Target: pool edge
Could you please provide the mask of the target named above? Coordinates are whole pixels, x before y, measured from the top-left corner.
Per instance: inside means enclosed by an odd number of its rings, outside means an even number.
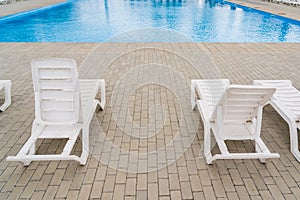
[[[57,7],[67,4],[75,0],[67,0],[67,1],[46,6],[40,7],[41,8],[36,8],[20,12],[4,16],[0,17],[0,22],[3,22],[11,20],[12,18],[15,19],[23,16],[26,15],[35,14],[33,13],[39,12],[45,10],[51,9]]]

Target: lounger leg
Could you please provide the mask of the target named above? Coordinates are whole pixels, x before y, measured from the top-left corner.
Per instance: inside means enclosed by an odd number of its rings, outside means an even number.
[[[191,83],[191,100],[192,110],[194,110],[196,105],[197,100],[196,95],[196,82],[192,80]]]
[[[255,142],[255,150],[257,153],[261,153],[264,151],[262,151],[260,146],[256,140]],[[259,159],[261,163],[266,163],[266,159],[263,159],[261,158]]]
[[[88,125],[84,125],[82,131],[82,153],[80,158],[81,162],[80,160],[80,165],[85,165],[88,157],[89,151],[89,123]]]
[[[0,105],[0,110],[3,111],[7,109],[7,108],[11,103],[11,83],[12,85],[11,81],[7,81],[4,83],[5,97],[5,101],[3,105],[1,107]]]
[[[36,148],[34,147],[36,147],[35,142],[37,141],[34,141],[31,146],[29,150],[28,155],[34,155],[35,153]],[[24,166],[29,166],[31,164],[32,160],[28,160],[26,161],[22,161]]]
[[[289,130],[290,128],[290,140],[291,146],[290,144],[291,151],[295,157],[298,161],[299,163],[300,161],[300,155],[298,143],[298,132],[297,127],[294,123],[290,123]]]
[[[28,152],[22,151],[27,155],[35,155],[36,151],[36,147],[37,135],[39,135],[43,129],[43,128],[39,130],[37,130],[37,125],[38,127],[36,120],[34,120],[32,126],[32,135],[29,139],[28,141],[32,141],[28,143],[30,144],[29,145],[27,149],[29,148],[29,151]],[[26,161],[22,161],[24,165],[25,166],[29,166],[32,161],[33,160],[28,160]],[[25,147],[24,149],[26,149]]]
[[[31,145],[29,150],[28,155],[35,155],[36,151],[36,141],[37,140],[33,141]],[[25,166],[29,166],[32,161],[30,160],[26,160],[28,161],[23,161],[23,165]]]
[[[261,105],[258,109],[258,114],[257,119],[255,119],[254,118],[253,123],[256,123],[256,135],[260,135],[261,131],[262,120],[263,108]],[[261,153],[267,149],[261,140],[262,139],[255,139],[255,150],[257,153]],[[265,163],[266,161],[266,159],[261,158],[259,159],[261,163]],[[263,148],[265,149],[262,149]]]
[[[204,125],[204,153],[206,160],[207,164],[212,164],[212,160],[211,147],[211,136],[210,127],[206,125]]]
[[[101,110],[104,110],[105,105],[106,101],[105,86],[105,82],[102,78],[100,81],[100,88],[101,92],[100,90],[101,96],[101,100],[99,104],[101,108]]]
[[[34,155],[36,152],[36,139],[35,142],[33,142],[30,148],[29,153],[30,155]],[[37,122],[35,119],[32,124],[32,133],[34,133],[34,135],[37,134],[36,132],[37,130],[37,125],[38,127]],[[38,134],[38,135],[42,132],[38,131]],[[35,138],[39,138],[37,137],[39,136],[35,136]],[[43,130],[42,128],[41,130]]]

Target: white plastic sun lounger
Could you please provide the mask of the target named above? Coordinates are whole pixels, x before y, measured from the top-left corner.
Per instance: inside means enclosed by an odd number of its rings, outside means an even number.
[[[300,0],[294,0],[290,2],[290,5],[297,6],[297,7],[300,6]]]
[[[256,158],[263,162],[267,159],[272,158],[278,158],[279,154],[270,152],[260,137],[261,129],[263,107],[268,101],[275,91],[275,89],[261,86],[231,85],[227,79],[217,80],[192,80],[191,85],[191,101],[193,110],[197,104],[204,126],[204,153],[208,164],[211,164],[214,160],[221,159],[252,159]],[[231,153],[229,152],[225,142],[227,140],[255,140],[255,153]],[[212,131],[221,154],[212,155],[211,150],[211,131]],[[201,100],[196,100],[198,95]]]
[[[277,91],[276,92],[271,99],[270,103],[273,107],[289,125],[290,137],[290,143],[291,143],[290,147],[291,151],[299,163],[300,161],[300,154],[298,140],[298,128],[300,131],[300,91],[295,88],[290,80],[254,80],[253,85],[259,85],[275,87]]]
[[[283,0],[273,0],[274,4],[275,3],[283,4]]]
[[[0,0],[0,4],[6,4],[7,2],[7,0]]]
[[[0,80],[0,90],[4,88],[5,97],[5,101],[4,102],[0,107],[0,111],[2,111],[6,110],[11,103],[11,88],[12,82],[9,80]]]
[[[21,161],[25,165],[29,165],[32,161],[55,160],[74,160],[79,162],[83,165],[85,164],[89,153],[89,126],[96,108],[98,104],[103,110],[105,103],[105,87],[104,80],[78,80],[77,66],[74,60],[66,59],[38,59],[32,61],[32,71],[35,99],[35,119],[32,126],[32,132],[30,137],[16,156],[8,156],[7,161]],[[36,155],[36,143],[38,139],[47,139],[62,139],[67,138],[68,140],[61,154]],[[82,133],[81,142],[82,140],[82,151],[81,156],[71,155],[73,147],[80,133]],[[96,95],[101,87],[101,102],[95,99]]]

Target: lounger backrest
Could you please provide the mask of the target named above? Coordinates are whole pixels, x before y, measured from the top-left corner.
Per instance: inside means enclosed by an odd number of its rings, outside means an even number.
[[[38,59],[32,61],[32,72],[33,82],[35,97],[35,112],[38,123],[51,124],[59,125],[60,124],[74,124],[79,121],[80,109],[80,100],[79,87],[78,74],[75,60],[65,59],[54,59]]]
[[[205,79],[201,80],[197,80],[197,84],[199,88],[199,92],[200,98],[201,99],[205,101],[209,108],[210,114],[212,113],[215,107],[225,90],[229,85],[230,83],[228,79]]]
[[[268,101],[274,93],[276,91],[275,88],[269,88],[261,86],[235,85],[230,85],[226,90],[220,100],[216,106],[211,118],[212,121],[221,120],[221,123],[224,124],[246,123],[248,121],[252,121],[258,114],[259,107],[263,107]]]

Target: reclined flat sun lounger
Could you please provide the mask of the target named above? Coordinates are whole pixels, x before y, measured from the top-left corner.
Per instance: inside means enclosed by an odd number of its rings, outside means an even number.
[[[289,125],[290,137],[290,147],[291,151],[299,163],[300,161],[300,156],[298,140],[298,128],[300,131],[300,91],[295,88],[290,80],[254,80],[253,83],[255,85],[259,85],[271,87],[276,87],[276,92],[271,99],[270,103],[273,107]]]
[[[4,88],[5,95],[5,99],[4,103],[0,106],[0,111],[3,111],[7,109],[7,108],[11,103],[11,88],[12,82],[9,80],[0,80],[0,90]]]
[[[25,165],[29,165],[32,161],[55,160],[73,160],[78,161],[82,166],[86,163],[89,152],[89,126],[98,104],[103,110],[105,103],[105,85],[104,80],[78,80],[77,66],[74,60],[66,59],[53,59],[38,59],[32,61],[32,72],[35,100],[35,119],[32,126],[32,134],[16,156],[8,156],[7,161],[21,161]],[[61,154],[36,155],[36,143],[38,139],[63,139],[65,138],[68,140]],[[82,143],[82,152],[80,156],[72,155],[72,150],[80,133],[82,133],[81,141]],[[95,99],[96,95],[101,87],[101,102]]]
[[[279,154],[270,152],[260,137],[261,129],[263,107],[268,101],[275,91],[275,89],[261,86],[235,85],[230,85],[229,80],[225,79],[217,79],[213,80],[191,80],[191,101],[193,110],[197,104],[204,126],[204,153],[208,164],[211,164],[214,160],[221,159],[252,159],[256,158],[263,162],[267,159],[272,158],[278,158]],[[255,141],[255,153],[230,153],[225,142],[227,140],[251,140]],[[220,154],[212,155],[211,150],[211,131],[212,131],[221,153]],[[200,100],[196,99],[199,95]]]

